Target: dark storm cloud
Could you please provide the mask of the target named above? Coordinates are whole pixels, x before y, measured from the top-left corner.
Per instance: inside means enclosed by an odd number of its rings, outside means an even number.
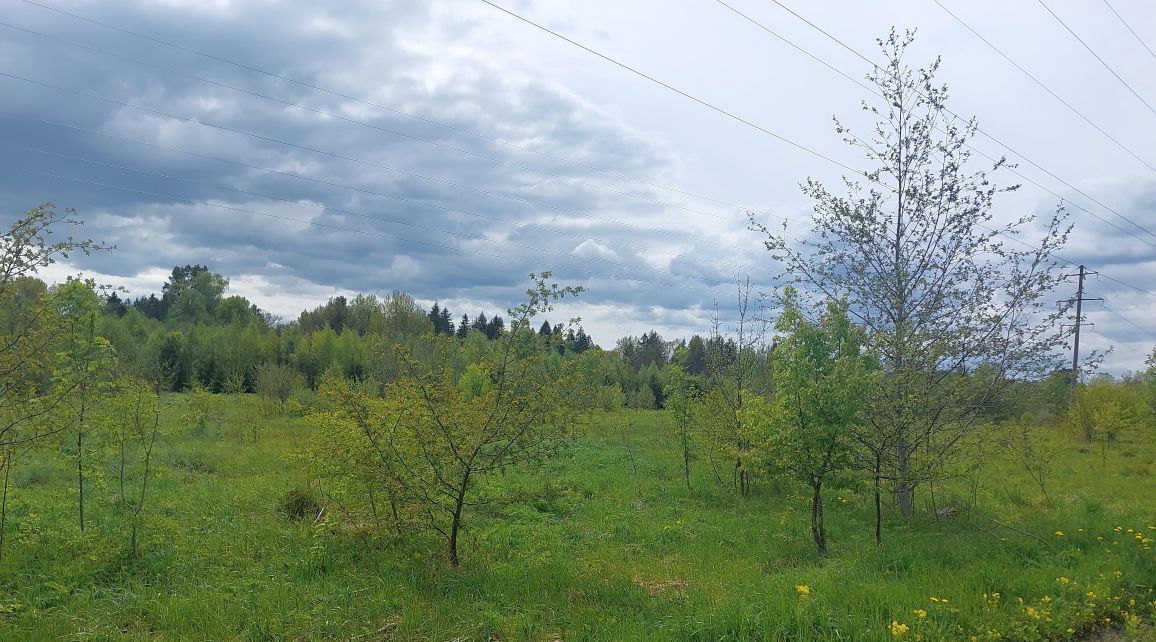
[[[80,267],[123,278],[195,261],[229,276],[262,275],[268,283],[305,282],[352,291],[385,292],[399,287],[426,299],[462,297],[492,301],[499,310],[520,294],[527,272],[553,268],[558,277],[586,283],[602,302],[633,308],[645,290],[647,303],[680,307],[701,304],[704,289],[726,279],[727,271],[693,258],[693,242],[614,224],[615,220],[693,232],[694,222],[671,215],[670,208],[515,167],[511,162],[653,198],[649,191],[560,161],[516,153],[493,142],[112,31],[32,6],[19,5],[11,22],[54,38],[8,29],[0,45],[4,71],[71,91],[4,77],[0,136],[5,142],[2,193],[29,206],[49,196],[90,219],[89,234],[119,246],[117,252],[80,261]],[[625,126],[552,81],[479,58],[471,64],[433,54],[439,46],[463,39],[472,28],[468,21],[442,16],[423,3],[344,3],[339,14],[307,4],[88,3],[75,8],[82,15],[466,129],[622,173],[656,177],[669,169],[673,154],[661,143]],[[461,153],[391,133],[399,132],[470,152]],[[191,75],[267,96],[272,100],[203,82]],[[353,122],[284,104],[289,102],[340,116]],[[621,281],[630,276],[667,287]]]

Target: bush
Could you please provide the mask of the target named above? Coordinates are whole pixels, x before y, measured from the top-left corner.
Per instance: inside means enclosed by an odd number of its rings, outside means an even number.
[[[309,491],[305,491],[298,489],[292,489],[285,496],[282,507],[287,517],[292,521],[296,521],[301,520],[308,516],[313,517],[318,515],[321,511],[321,507],[318,501]]]

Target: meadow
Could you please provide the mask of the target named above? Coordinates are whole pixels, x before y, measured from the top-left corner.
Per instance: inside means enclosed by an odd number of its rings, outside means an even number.
[[[1151,430],[1127,436],[1101,450],[1058,428],[1044,436],[1059,446],[1043,493],[1020,464],[995,443],[976,469],[936,487],[936,504],[922,491],[915,517],[905,520],[887,503],[882,547],[876,545],[870,489],[830,489],[827,515],[831,553],[821,558],[810,540],[808,491],[769,479],[758,479],[747,498],[731,492],[725,464],[695,461],[690,490],[682,479],[681,454],[665,412],[626,410],[588,419],[561,457],[499,479],[526,492],[524,501],[488,507],[467,522],[460,568],[450,568],[436,533],[402,537],[343,519],[341,506],[328,503],[300,458],[314,428],[300,417],[256,418],[254,395],[221,395],[224,412],[201,431],[184,420],[189,394],[163,397],[164,439],[157,447],[157,469],[144,515],[140,559],[126,557],[127,528],[110,507],[110,478],[98,478],[91,490],[88,527],[81,533],[76,522],[75,472],[49,443],[12,466],[0,584],[0,640],[31,640],[1154,640],[1150,622],[1156,609],[1156,480],[1156,439]],[[321,511],[290,520],[285,504],[291,490],[318,497]]]

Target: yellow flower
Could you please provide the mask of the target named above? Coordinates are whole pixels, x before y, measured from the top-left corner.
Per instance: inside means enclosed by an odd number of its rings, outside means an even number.
[[[1071,580],[1065,576],[1060,576],[1062,577],[1058,577],[1056,581],[1061,584],[1068,584],[1072,581]]]
[[[909,631],[909,627],[907,625],[894,620],[893,620],[890,626],[890,630],[893,636],[897,638],[902,636]]]
[[[1055,531],[1055,536],[1059,537],[1063,537],[1064,535],[1063,531],[1059,530]]]
[[[921,620],[927,617],[927,611],[920,609],[916,609],[912,612]]]
[[[798,594],[803,597],[809,597],[811,594],[811,588],[807,585],[803,584],[795,585],[795,589]]]

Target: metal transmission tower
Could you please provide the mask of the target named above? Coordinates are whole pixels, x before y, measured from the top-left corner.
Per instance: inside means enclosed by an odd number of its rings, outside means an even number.
[[[1082,263],[1078,268],[1078,273],[1064,276],[1073,277],[1078,277],[1078,285],[1075,300],[1076,307],[1073,328],[1073,351],[1072,370],[1070,395],[1073,400],[1079,380],[1079,350],[1080,332],[1082,321],[1082,302],[1087,301],[1104,301],[1099,297],[1084,297],[1084,280],[1087,275],[1099,274],[1093,271],[1087,271]]]

